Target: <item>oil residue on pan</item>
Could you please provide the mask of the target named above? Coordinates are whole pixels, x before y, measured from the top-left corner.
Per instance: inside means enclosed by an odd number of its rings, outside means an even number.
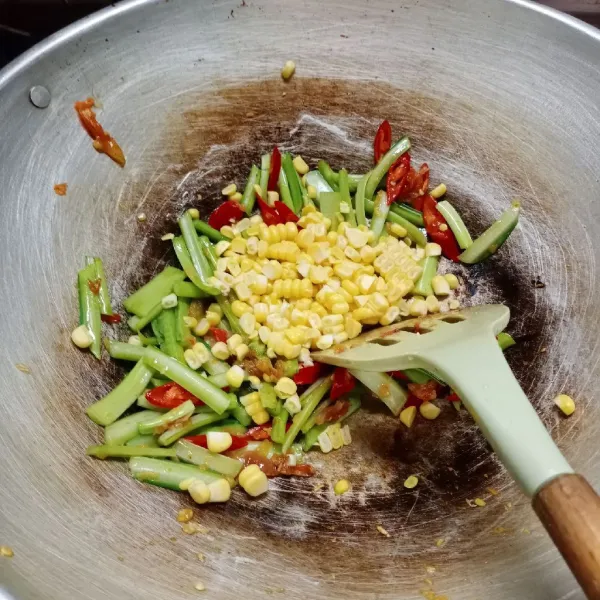
[[[122,191],[120,204],[137,245],[117,283],[122,297],[174,257],[159,236],[176,228],[175,217],[184,207],[198,207],[205,217],[220,200],[220,189],[231,180],[242,186],[252,163],[275,145],[302,155],[312,167],[320,157],[355,172],[365,172],[372,164],[371,144],[378,122],[388,117],[396,134],[405,133],[412,137],[415,161],[428,161],[434,182],[446,180],[450,198],[467,216],[468,224],[476,234],[488,225],[512,195],[523,195],[522,173],[536,173],[525,157],[503,152],[503,158],[480,156],[475,170],[466,141],[468,124],[485,132],[481,116],[470,107],[397,90],[382,84],[298,79],[285,86],[278,80],[254,83],[182,100],[182,111],[172,115],[159,145],[149,151],[148,170],[137,174]],[[495,545],[488,542],[494,526],[513,527],[525,513],[520,508],[508,514],[505,507],[519,497],[468,414],[446,405],[436,422],[417,422],[410,431],[404,428],[375,402],[366,402],[367,410],[353,417],[350,423],[354,441],[352,445],[327,456],[316,453],[314,459],[320,474],[311,480],[279,479],[267,497],[253,502],[241,497],[224,507],[202,508],[218,520],[225,520],[238,536],[269,537],[270,552],[284,552],[297,568],[328,578],[343,577],[364,589],[401,565],[408,580],[423,572],[424,563],[448,564],[479,547],[481,560],[492,557]],[[506,249],[485,264],[469,270],[449,265],[465,282],[464,302],[506,302],[513,312],[510,330],[524,342],[510,352],[510,360],[526,392],[537,403],[538,374],[552,367],[539,348],[550,345],[549,330],[555,319],[544,292],[531,284],[534,267],[515,250]],[[331,543],[337,560],[316,566],[312,550],[316,543]],[[332,483],[343,476],[352,482],[352,492],[338,498],[333,495]],[[136,211],[143,197],[148,220],[133,227]],[[479,496],[490,499],[484,511],[470,507],[466,501]],[[403,482],[410,474],[418,474],[421,483],[413,490],[404,489]],[[353,563],[361,563],[356,577],[348,571]],[[500,500],[485,489],[503,489]],[[160,178],[153,171],[160,162],[165,165]],[[539,195],[543,194],[545,181],[535,181]],[[391,535],[389,539],[376,529],[379,524]],[[522,244],[518,233],[513,244]]]

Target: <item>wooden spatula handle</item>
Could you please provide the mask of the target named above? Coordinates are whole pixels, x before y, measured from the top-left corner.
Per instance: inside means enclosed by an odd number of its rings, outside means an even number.
[[[600,600],[600,498],[584,478],[579,475],[569,474],[560,476],[547,484],[536,494],[532,506],[589,599]]]

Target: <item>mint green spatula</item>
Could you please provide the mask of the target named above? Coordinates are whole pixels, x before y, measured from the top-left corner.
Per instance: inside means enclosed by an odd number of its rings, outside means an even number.
[[[320,362],[351,369],[380,372],[421,368],[429,371],[456,391],[500,459],[526,495],[533,498],[533,507],[590,599],[600,599],[600,499],[582,477],[575,474],[553,441],[515,378],[496,341],[496,337],[508,324],[510,312],[504,305],[486,305],[402,322],[374,330],[329,350],[312,354],[313,358]]]

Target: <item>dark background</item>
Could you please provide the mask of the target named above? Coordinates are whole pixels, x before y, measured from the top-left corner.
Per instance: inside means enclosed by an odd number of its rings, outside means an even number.
[[[115,3],[106,0],[0,0],[0,68],[33,45],[63,27],[95,11]],[[545,0],[544,3],[572,14],[600,28],[600,0]]]

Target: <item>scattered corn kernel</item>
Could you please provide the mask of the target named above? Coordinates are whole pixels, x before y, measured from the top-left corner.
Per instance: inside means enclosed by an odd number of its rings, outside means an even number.
[[[479,507],[483,507],[486,506],[486,502],[484,500],[480,498],[476,498],[474,501],[475,505]]]
[[[240,473],[238,479],[240,486],[251,496],[256,497],[268,491],[269,485],[267,476],[266,476],[255,463],[244,468]]]
[[[237,334],[234,334],[228,338],[227,342],[227,346],[230,352],[234,352],[236,347],[243,343],[243,339],[241,335]]]
[[[235,388],[239,388],[243,383],[245,376],[245,371],[238,365],[234,365],[227,371],[226,376],[226,380],[229,386]]]
[[[554,400],[554,402],[563,413],[567,416],[569,416],[574,413],[575,409],[575,403],[573,399],[569,396],[565,394],[559,394]]]
[[[447,188],[445,184],[441,183],[432,190],[431,189],[430,194],[432,197],[437,199],[446,194]]]
[[[403,227],[397,223],[392,223],[389,228],[389,230],[390,234],[398,238],[403,238],[407,236],[407,230]]]
[[[193,518],[194,514],[192,509],[188,508],[184,508],[184,509],[179,510],[177,516],[177,521],[183,523],[189,522]]]
[[[244,313],[239,319],[240,326],[245,333],[249,335],[254,331],[256,324],[256,317],[251,313]]]
[[[201,365],[211,359],[211,353],[204,343],[200,343],[202,342],[197,342],[192,349],[194,353],[200,362]]]
[[[10,558],[14,557],[14,551],[8,546],[0,546],[0,556],[8,558]]]
[[[220,323],[222,316],[222,315],[218,313],[211,310],[208,310],[206,313],[205,320],[208,322],[209,326],[216,326]]]
[[[432,278],[432,287],[435,294],[437,296],[450,294],[451,289],[449,283],[444,276],[437,275]]]
[[[290,60],[288,60],[284,65],[284,66],[281,71],[281,75],[284,80],[289,80],[295,72],[296,66],[294,62]]]
[[[440,245],[436,243],[427,243],[425,246],[425,257],[441,256],[442,250]]]
[[[248,354],[250,350],[249,346],[247,344],[243,343],[236,347],[236,348],[234,352],[235,356],[236,356],[237,360],[242,361]]]
[[[284,377],[279,380],[275,386],[275,391],[278,396],[283,399],[287,398],[295,394],[297,390],[297,385],[292,379],[287,377]]]
[[[415,420],[417,409],[415,406],[411,406],[402,410],[400,414],[400,420],[406,427],[410,428]]]
[[[444,279],[446,280],[449,285],[450,289],[453,290],[457,289],[459,286],[459,281],[456,275],[452,273],[448,273],[444,275]]]
[[[418,477],[414,475],[411,475],[406,479],[404,483],[404,487],[408,489],[412,489],[414,488],[418,485],[419,481]]]
[[[163,308],[164,309],[168,309],[176,307],[178,303],[178,297],[173,293],[172,293],[165,296],[161,299],[161,304]]]
[[[350,487],[350,484],[348,480],[344,479],[337,481],[334,486],[334,491],[335,495],[342,495],[348,491]]]
[[[310,185],[307,186],[307,191],[309,198],[314,200],[315,199],[317,198],[317,190],[314,186]]]
[[[226,343],[222,342],[216,342],[212,347],[211,351],[214,357],[220,360],[226,360],[229,358],[230,354],[228,349]]]
[[[433,420],[437,418],[441,412],[440,408],[431,402],[425,402],[420,405],[419,410],[420,414],[425,418],[429,420]]]
[[[202,365],[202,363],[192,349],[188,349],[184,351],[184,358],[187,364],[191,369],[195,370],[199,369]]]
[[[206,588],[203,582],[199,581],[194,585],[194,588],[198,591],[205,591],[206,589]]]
[[[174,237],[175,237],[173,233],[170,233],[163,235],[161,238],[162,241],[168,241],[174,239]]]
[[[230,433],[223,431],[211,431],[206,434],[207,448],[210,452],[216,453],[220,453],[224,452],[231,446],[232,442],[232,437]]]
[[[238,192],[235,192],[229,196],[229,200],[232,200],[239,203],[242,199],[243,198],[242,193]]]
[[[293,160],[293,165],[297,172],[301,175],[305,175],[310,169],[308,165],[301,156],[296,156]]]
[[[231,493],[231,489],[230,485],[226,479],[221,479],[211,482],[208,486],[210,497],[210,503],[219,502],[225,502],[229,500]]]
[[[193,479],[187,486],[187,490],[190,495],[195,502],[199,504],[204,504],[210,501],[210,491],[207,485],[204,481],[197,479]]]
[[[188,213],[192,219],[198,219],[200,218],[200,214],[198,209],[194,208],[190,208],[189,210],[188,208]]]
[[[235,193],[237,192],[237,188],[236,184],[232,183],[224,187],[221,191],[222,195],[226,196],[230,196]]]
[[[286,399],[284,403],[284,407],[291,416],[295,415],[301,411],[301,405],[297,394],[293,394]]]
[[[74,344],[81,349],[85,349],[90,347],[93,342],[92,336],[89,330],[86,325],[80,325],[71,332],[71,338]],[[139,340],[139,336],[137,339]]]
[[[137,220],[140,222],[144,222],[148,219],[147,218],[146,214],[142,212],[143,213],[138,214],[137,216]]]

